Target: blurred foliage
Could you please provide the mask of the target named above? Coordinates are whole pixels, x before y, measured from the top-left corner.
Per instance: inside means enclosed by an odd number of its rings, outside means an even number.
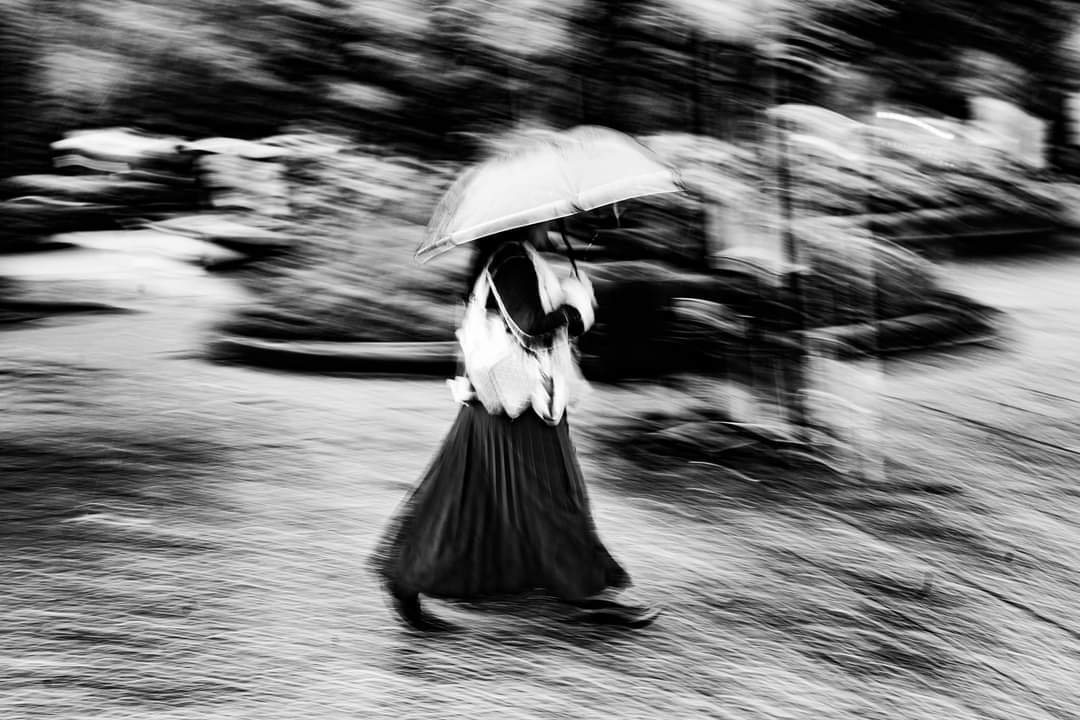
[[[241,335],[275,339],[361,341],[421,341],[450,339],[460,314],[470,248],[458,249],[422,266],[411,259],[424,234],[422,224],[460,166],[453,162],[435,164],[349,145],[344,138],[327,137],[304,144],[294,143],[301,160],[293,160],[294,216],[288,230],[299,242],[292,254],[260,265],[249,274],[262,302],[227,322],[224,331]],[[680,134],[646,136],[643,140],[681,171],[692,192],[626,203],[619,224],[595,240],[601,247],[584,266],[594,278],[608,313],[647,286],[663,287],[645,300],[663,302],[665,297],[704,297],[715,293],[717,284],[733,283],[708,273],[704,255],[703,202],[744,203],[758,192],[759,161],[752,152],[719,140]],[[813,269],[804,286],[804,303],[810,327],[858,322],[874,315],[891,318],[921,311],[942,294],[931,264],[910,252],[871,240],[859,218],[826,217],[858,211],[859,206],[842,203],[850,190],[833,187],[821,199],[805,191],[816,212],[800,214],[794,221],[803,262]],[[917,207],[924,197],[949,196],[945,173],[920,175],[894,184],[898,207]],[[589,239],[573,222],[569,229],[579,254]],[[805,171],[815,170],[815,182],[833,182],[816,163],[806,162]],[[508,140],[502,137],[487,140],[493,147]]]
[[[908,103],[958,117],[966,116],[965,94],[975,91],[1013,100],[1061,125],[1061,93],[1078,81],[1071,50],[1076,12],[1069,0],[622,0],[238,0],[227,4],[188,0],[0,0],[0,58],[5,69],[0,96],[0,175],[33,174],[48,170],[48,143],[78,128],[123,126],[186,137],[226,136],[254,138],[285,132],[303,140],[288,169],[294,215],[289,230],[301,247],[264,287],[275,310],[262,312],[257,325],[295,334],[299,317],[337,338],[399,339],[446,334],[461,269],[415,267],[410,260],[422,223],[454,170],[485,147],[485,139],[515,125],[604,124],[640,136],[683,171],[694,191],[686,196],[630,204],[624,230],[637,230],[633,253],[645,259],[667,258],[688,268],[700,263],[706,204],[739,203],[775,192],[777,158],[761,110],[783,101],[808,101],[858,117],[884,101]],[[1050,219],[1061,210],[1047,184],[1019,166],[972,157],[956,168],[901,149],[856,166],[837,163],[804,147],[790,149],[796,212],[802,215],[849,215],[975,204]]]
[[[838,3],[816,15],[822,26],[842,30],[835,41],[820,49],[822,58],[846,61],[865,70],[880,83],[880,99],[920,106],[955,117],[966,117],[968,92],[984,92],[1017,103],[1026,110],[1051,121],[1053,142],[1062,144],[1065,130],[1064,93],[1080,86],[1079,57],[1068,41],[1077,26],[1078,8],[1071,0],[948,0],[941,2],[898,0],[876,0],[871,3]],[[805,45],[801,39],[794,39],[795,45]]]
[[[41,87],[43,82],[40,67],[45,50],[36,20],[27,3],[7,2],[0,8],[0,67],[4,68],[0,76],[0,177],[31,171],[47,166],[48,158],[47,142],[52,139],[51,134],[42,126],[41,119],[44,111]]]
[[[641,140],[667,162],[678,169],[690,193],[662,200],[701,208],[707,204],[760,206],[774,200],[779,181],[775,168],[785,161],[791,174],[788,185],[797,217],[895,213],[974,206],[1014,219],[1031,219],[1050,224],[1063,223],[1066,210],[1059,187],[1041,174],[998,152],[963,153],[960,161],[943,160],[914,142],[885,151],[864,144],[865,151],[841,159],[819,146],[794,142],[782,146],[775,142],[744,147],[713,138],[681,133],[646,135]]]
[[[298,121],[348,128],[360,141],[391,143],[420,156],[462,156],[476,151],[475,136],[526,119],[557,126],[596,122],[634,133],[683,131],[734,139],[753,132],[754,118],[763,106],[787,100],[814,101],[852,112],[880,95],[963,117],[963,93],[987,88],[1045,116],[1057,117],[1062,87],[1077,80],[1068,45],[1075,12],[1068,0],[949,0],[942,2],[823,0],[514,0],[242,0],[226,4],[179,0],[68,0],[2,0],[0,51],[5,70],[0,131],[10,174],[41,166],[45,142],[72,128],[124,125],[189,136],[263,136]]]
[[[423,236],[423,225],[442,191],[449,185],[457,165],[426,163],[407,157],[354,146],[340,136],[291,134],[289,173],[293,214],[282,230],[297,241],[291,253],[251,269],[246,275],[260,294],[260,303],[230,319],[223,329],[230,333],[274,339],[400,341],[437,338],[446,339],[459,319],[452,298],[459,297],[469,253],[458,253],[438,263],[420,266],[412,258]]]

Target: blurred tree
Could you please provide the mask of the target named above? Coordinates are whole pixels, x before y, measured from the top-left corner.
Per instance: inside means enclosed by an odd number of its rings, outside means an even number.
[[[256,138],[300,121],[344,126],[371,143],[405,146],[425,155],[465,156],[477,150],[476,134],[522,122],[565,126],[594,122],[636,133],[670,130],[734,138],[764,105],[792,101],[824,104],[851,116],[887,91],[890,100],[914,103],[960,117],[966,113],[966,95],[978,91],[1014,96],[1028,111],[1059,120],[1063,94],[1078,78],[1064,43],[1077,19],[1073,0],[559,0],[236,0],[226,4],[195,0],[0,0],[0,53],[5,70],[0,123],[5,162],[14,169],[41,165],[48,141],[66,130],[95,125],[127,125],[190,136],[222,134]]]
[[[0,177],[38,171],[48,167],[49,157],[47,142],[52,139],[40,121],[44,109],[41,100],[39,90],[43,82],[43,54],[41,28],[28,2],[6,0],[0,7],[0,66],[3,70],[0,80]]]
[[[1030,91],[1031,73],[1020,66],[997,55],[981,50],[966,48],[958,50],[955,54],[958,70],[956,81],[956,90],[965,97],[978,96],[986,96],[1021,104],[1026,100]]]
[[[839,31],[830,47],[823,47],[825,56],[853,63],[880,77],[889,78],[891,100],[928,108],[957,117],[966,117],[968,92],[991,90],[997,97],[1006,92],[1025,109],[1051,121],[1053,142],[1061,142],[1064,130],[1064,92],[1079,81],[1075,62],[1069,57],[1066,42],[1076,23],[1080,8],[1074,0],[877,0],[865,4],[838,3],[833,8],[824,3],[812,13],[816,23]]]
[[[47,105],[46,122],[57,133],[84,125],[132,124],[147,130],[193,135],[226,134],[249,136],[269,133],[298,118],[319,117],[343,104],[340,97],[326,91],[326,79],[344,68],[342,46],[350,35],[333,0],[314,2],[289,2],[285,0],[239,0],[230,4],[204,3],[193,0],[119,0],[106,4],[77,0],[60,4],[49,0],[28,5],[19,23],[37,30],[39,74],[31,96]]]
[[[628,132],[641,133],[665,129],[708,134],[733,135],[735,119],[761,103],[746,98],[760,94],[751,78],[754,65],[753,33],[738,19],[746,0],[719,3],[696,3],[691,0],[634,0],[630,2],[591,0],[582,3],[570,19],[575,42],[563,65],[568,76],[578,78],[575,87],[580,93],[575,122],[606,124]]]

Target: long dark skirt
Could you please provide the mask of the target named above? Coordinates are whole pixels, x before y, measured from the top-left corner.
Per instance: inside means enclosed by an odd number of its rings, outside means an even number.
[[[405,592],[466,601],[511,597],[540,590],[566,600],[578,600],[610,588],[622,588],[631,584],[627,572],[613,559],[597,535],[584,482],[565,418],[557,427],[546,424],[530,410],[515,420],[488,414],[479,404],[464,405],[428,470],[388,528],[370,562],[384,581]]]

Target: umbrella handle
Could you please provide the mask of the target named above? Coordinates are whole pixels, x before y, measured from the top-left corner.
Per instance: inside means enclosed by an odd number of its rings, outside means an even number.
[[[567,250],[567,255],[572,267],[575,276],[580,277],[573,253],[573,250],[568,238],[565,227],[565,222],[563,218],[558,218],[558,224],[559,230]]]

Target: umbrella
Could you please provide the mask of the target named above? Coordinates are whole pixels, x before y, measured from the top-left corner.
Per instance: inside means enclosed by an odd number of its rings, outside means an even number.
[[[583,126],[564,132],[545,135],[470,168],[457,179],[439,202],[428,226],[427,235],[416,253],[417,260],[424,262],[462,244],[497,233],[565,217],[637,197],[682,190],[674,171],[662,163],[637,141],[617,131],[597,126]]]

